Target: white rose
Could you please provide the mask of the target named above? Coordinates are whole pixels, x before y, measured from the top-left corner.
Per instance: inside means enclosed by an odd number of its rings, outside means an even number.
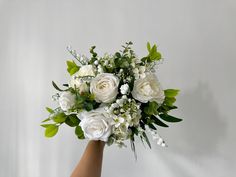
[[[80,78],[78,76],[78,72],[74,74],[71,78],[70,83],[69,81],[69,86],[73,88],[77,88],[79,89],[79,93],[86,92],[90,91],[89,90],[89,88],[87,84],[87,83]]]
[[[156,78],[155,74],[148,74],[143,78],[142,78],[135,80],[133,89],[132,94],[133,97],[137,100],[143,103],[147,103],[149,101],[155,101],[159,104],[162,104],[164,100],[165,96],[164,97],[164,92],[161,87],[160,82],[159,84],[157,77]]]
[[[88,76],[95,76],[95,72],[93,66],[91,65],[85,65],[81,66],[81,67],[77,73],[77,75],[81,77]]]
[[[62,92],[60,96],[58,102],[59,100],[59,104],[61,108],[63,111],[68,111],[71,107],[72,109],[72,107],[75,103],[75,94],[74,96],[71,92],[67,91],[64,91],[66,92]]]
[[[100,73],[102,74],[98,74],[95,78],[92,79],[90,86],[90,92],[94,94],[95,96],[95,100],[98,102],[109,103],[115,100],[116,97],[118,93],[119,78],[114,75],[110,73]]]
[[[107,141],[112,132],[112,118],[110,118],[109,114],[105,111],[103,107],[102,108],[98,108],[89,112],[85,111],[80,114],[79,117],[81,120],[80,125],[84,133],[85,137],[91,140],[96,140]]]
[[[122,94],[126,94],[129,90],[129,85],[127,84],[123,84],[120,88],[120,90]]]

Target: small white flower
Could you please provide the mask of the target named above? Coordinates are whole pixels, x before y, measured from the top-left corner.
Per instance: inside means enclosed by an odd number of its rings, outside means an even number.
[[[135,67],[135,62],[132,62],[131,65],[134,69]]]
[[[96,109],[88,112],[86,111],[82,112],[79,116],[79,117],[81,120],[80,125],[84,133],[85,137],[91,140],[96,140],[107,141],[112,132],[112,119],[107,112],[105,112],[104,108],[98,108]]]
[[[98,65],[98,60],[95,60],[94,63],[96,65]]]
[[[89,88],[87,84],[87,83],[80,78],[78,76],[78,72],[74,74],[74,76],[73,74],[69,83],[69,87],[75,88],[79,89],[79,93],[86,92],[90,91],[89,90]]]
[[[139,69],[138,68],[134,68],[133,71],[134,74],[138,74],[139,73]]]
[[[139,66],[139,73],[141,74],[145,72],[146,71],[146,67],[144,66]]]
[[[121,117],[116,117],[114,118],[115,124],[116,129],[118,127],[123,123],[124,123],[125,119]]]
[[[103,69],[101,65],[98,65],[97,68],[98,73],[104,73]]]
[[[108,60],[105,60],[104,65],[108,65]]]
[[[139,74],[139,78],[145,78],[146,77],[146,73],[141,73],[143,74]]]
[[[116,103],[114,103],[110,105],[112,106],[110,107],[115,108],[119,107],[120,106]]]
[[[61,108],[63,111],[67,111],[72,108],[73,105],[74,107],[75,101],[75,94],[74,96],[71,92],[67,91],[66,92],[62,92],[60,96],[58,102],[59,100],[59,104]]]
[[[144,78],[142,78],[135,80],[133,89],[132,94],[133,97],[137,100],[143,103],[147,103],[149,101],[156,101],[158,104],[162,104],[164,100],[165,96],[164,97],[164,92],[161,87],[160,82],[159,84],[157,77],[156,78],[155,74],[149,74]]]
[[[110,73],[101,73],[103,74],[99,74],[94,78],[92,80],[90,86],[90,92],[94,94],[95,95],[95,99],[97,102],[110,103],[115,100],[116,96],[117,96],[118,92],[119,79],[114,75]]]
[[[122,99],[117,99],[116,102],[119,106],[122,106],[124,102],[124,100]]]
[[[121,86],[120,89],[121,93],[125,95],[125,93],[126,95],[129,90],[129,85],[127,84],[125,84]]]
[[[126,100],[127,98],[126,94],[125,96],[124,94],[122,97],[123,100]]]
[[[81,67],[77,73],[77,74],[79,77],[90,76],[95,76],[95,72],[93,66],[91,65],[85,65],[81,66]]]

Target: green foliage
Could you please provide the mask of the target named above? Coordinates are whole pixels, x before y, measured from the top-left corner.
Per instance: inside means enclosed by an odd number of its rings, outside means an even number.
[[[47,122],[51,120],[52,119],[48,118],[44,120],[43,119],[42,123]]]
[[[66,117],[65,113],[62,112],[57,114],[52,118],[54,122],[59,123],[64,123],[66,119]]]
[[[80,121],[80,119],[77,119],[79,118],[75,115],[77,114],[71,114],[72,115],[68,115],[66,118],[65,123],[71,127],[74,127],[79,125]]]
[[[79,139],[85,139],[85,138],[82,128],[78,125],[77,127],[76,125],[75,132],[75,133]]]
[[[151,144],[145,132],[143,132],[142,136],[143,136],[146,142],[150,149],[151,149]]]
[[[67,70],[70,75],[72,75],[77,72],[80,68],[74,61],[69,61],[65,62],[67,63]]]
[[[176,98],[172,97],[165,97],[164,104],[166,104],[168,106],[173,106],[174,102],[175,104]]]
[[[159,126],[165,127],[169,127],[169,126],[160,120],[155,116],[151,116],[151,118],[153,122],[154,123]]]
[[[45,132],[45,136],[48,137],[52,137],[56,135],[58,131],[59,127],[57,125],[51,124],[47,126],[46,127]]]
[[[152,62],[160,60],[162,58],[161,53],[157,51],[157,46],[155,43],[152,47],[151,45],[148,41],[147,45],[147,49],[149,53],[147,56],[142,58],[141,60],[144,62]]]
[[[46,110],[51,114],[55,113],[54,112],[54,110],[48,107],[46,107]]]
[[[175,116],[171,116],[167,114],[160,114],[159,117],[164,120],[168,122],[178,122],[182,121],[182,119],[174,117]]]
[[[96,46],[92,46],[90,49],[90,54],[91,52],[92,56],[89,62],[91,64],[95,61],[97,60],[97,53],[93,50],[97,47]]]
[[[74,109],[78,110],[77,111],[85,109],[85,110],[89,111],[98,107],[99,105],[100,104],[96,102],[95,99],[94,95],[90,93],[86,92],[81,94],[74,90],[76,97],[76,99]]]
[[[133,58],[135,58],[135,56],[134,52],[131,48],[132,42],[128,42],[127,41],[126,46],[121,46],[123,47],[123,51],[122,49],[121,54],[120,52],[116,52],[114,56],[114,62],[115,68],[119,70],[120,68],[125,69],[123,70],[129,72],[130,66],[131,63]]]
[[[64,90],[59,88],[55,82],[53,81],[52,80],[52,84],[55,89],[61,92],[64,91],[66,90]]]
[[[180,90],[174,89],[168,89],[164,90],[165,97],[169,97],[172,98],[177,96]]]
[[[53,124],[41,124],[43,125],[39,125],[41,126],[45,128],[46,128],[51,125],[55,125]]]
[[[158,114],[158,110],[157,112],[158,107],[158,103],[157,103],[154,101],[151,102],[150,101],[146,107],[144,107],[144,112],[148,115],[154,115]]]

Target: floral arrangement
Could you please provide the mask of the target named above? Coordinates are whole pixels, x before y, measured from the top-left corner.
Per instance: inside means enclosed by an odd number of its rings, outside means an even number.
[[[50,113],[49,118],[46,119],[41,126],[45,128],[45,137],[53,137],[58,131],[60,126],[64,124],[75,128],[75,135],[80,139],[100,140],[105,141],[108,145],[115,144],[122,146],[126,146],[124,141],[130,140],[132,149],[135,153],[135,144],[134,146],[135,137],[140,137],[143,143],[145,141],[151,149],[151,146],[147,134],[148,132],[159,145],[166,147],[164,140],[159,135],[157,131],[157,126],[168,127],[167,122],[178,122],[182,120],[173,116],[169,115],[169,111],[177,108],[174,104],[179,90],[175,89],[169,89],[163,90],[155,74],[155,66],[162,61],[162,57],[156,45],[151,46],[149,42],[147,45],[148,55],[139,59],[131,48],[132,42],[128,42],[120,51],[112,55],[106,54],[100,58],[94,50],[95,46],[90,48],[91,57],[89,58],[83,55],[78,55],[77,52],[69,47],[67,49],[76,60],[67,61],[67,70],[70,75],[70,80],[67,84],[63,84],[64,89],[60,88],[53,81],[52,84],[58,92],[53,96],[53,100],[58,103],[58,107],[54,109],[46,107],[47,111]]]

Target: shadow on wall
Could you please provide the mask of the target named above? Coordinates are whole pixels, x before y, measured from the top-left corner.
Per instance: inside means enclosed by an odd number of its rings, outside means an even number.
[[[197,87],[193,90],[184,93],[180,96],[178,101],[181,106],[180,107],[183,111],[183,117],[184,119],[182,123],[182,127],[179,133],[180,135],[177,140],[178,144],[182,145],[180,148],[183,153],[188,153],[192,155],[198,155],[196,156],[214,153],[217,151],[217,146],[220,142],[220,141],[225,135],[226,129],[226,125],[217,105],[215,102],[213,95],[209,87],[206,83],[199,83]]]
[[[226,123],[223,121],[224,119],[219,110],[212,93],[207,83],[199,83],[196,88],[188,92],[183,93],[178,99],[178,105],[182,113],[181,113],[180,117],[183,117],[183,121],[171,129],[167,130],[168,134],[167,136],[170,143],[168,149],[164,149],[161,154],[160,152],[160,148],[155,148],[156,153],[160,154],[162,159],[161,161],[165,161],[168,167],[174,174],[178,176],[185,177],[195,176],[198,174],[205,173],[203,168],[202,170],[199,166],[196,166],[196,162],[204,166],[204,158],[214,155],[216,157],[219,152],[218,147],[225,135],[226,131]]]

